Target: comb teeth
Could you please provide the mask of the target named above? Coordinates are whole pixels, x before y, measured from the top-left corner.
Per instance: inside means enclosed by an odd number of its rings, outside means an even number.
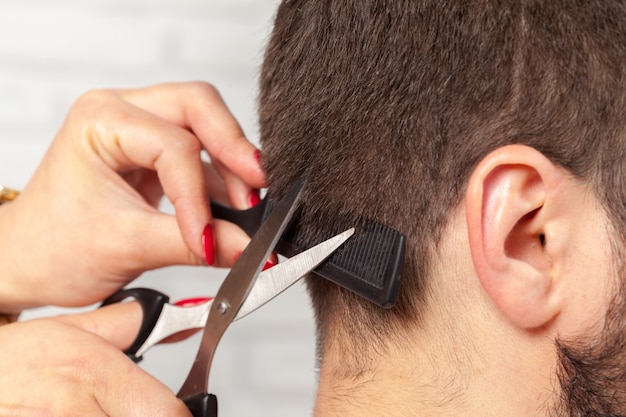
[[[359,235],[332,258],[333,263],[345,272],[354,274],[357,277],[377,288],[384,288],[384,279],[387,266],[387,261],[394,249],[395,234],[394,231],[380,224],[375,223],[370,225],[367,229],[363,229]]]
[[[395,230],[373,221],[368,221],[356,229],[355,234],[313,272],[383,307],[391,307],[397,301],[405,241],[405,237]],[[236,211],[212,202],[211,209],[214,217],[230,221],[240,226],[249,236],[253,235],[272,210],[270,199],[266,197],[262,202],[253,208],[243,211]],[[306,236],[298,226],[298,215],[296,215],[275,248],[277,253],[287,257],[291,257],[333,236],[326,236],[315,242],[310,236]]]
[[[399,287],[400,273],[404,250],[405,237],[393,229],[373,221],[368,221],[362,226],[357,228],[353,236],[313,272],[318,275],[339,285],[383,307],[391,307],[396,301]],[[298,230],[298,219],[296,216],[276,248],[277,253],[289,257],[317,244]],[[333,236],[325,236],[322,240],[326,239]]]

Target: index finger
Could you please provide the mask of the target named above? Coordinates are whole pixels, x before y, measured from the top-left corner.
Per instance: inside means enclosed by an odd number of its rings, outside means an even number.
[[[216,88],[207,83],[199,82],[175,83],[162,84],[143,89],[133,90],[118,90],[119,94],[131,103],[172,123],[192,131],[198,138],[211,157],[216,159],[250,188],[262,188],[266,186],[265,175],[260,164],[258,150],[245,136],[239,124],[224,102]]]
[[[75,129],[90,132],[84,140],[85,146],[80,148],[89,154],[94,153],[110,168],[118,173],[140,167],[156,171],[164,192],[174,206],[181,233],[187,245],[197,256],[202,256],[203,251],[200,237],[204,228],[210,221],[203,165],[200,156],[200,144],[195,136],[190,132],[134,105],[109,92],[92,92],[81,97],[71,112],[66,129],[70,129],[70,137]]]

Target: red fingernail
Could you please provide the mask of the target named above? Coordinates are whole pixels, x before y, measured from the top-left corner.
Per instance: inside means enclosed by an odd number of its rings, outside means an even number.
[[[193,298],[189,298],[183,299],[173,304],[180,307],[191,307],[211,301],[214,297],[195,297]]]
[[[276,265],[277,264],[270,259],[268,259],[264,265],[262,270],[264,271]],[[238,252],[235,257],[235,260],[238,260],[242,254],[242,252]]]
[[[259,150],[256,150],[254,154],[256,160],[257,160],[260,165],[261,163],[261,154]]]
[[[271,260],[267,260],[263,268],[263,271],[272,267],[276,265],[276,263]]]
[[[260,203],[261,202],[260,193],[260,192],[257,188],[250,193],[249,204],[250,202],[250,207],[254,207]]]
[[[205,228],[202,237],[202,243],[204,251],[205,259],[209,266],[213,265],[215,260],[215,247],[213,229],[209,223]]]

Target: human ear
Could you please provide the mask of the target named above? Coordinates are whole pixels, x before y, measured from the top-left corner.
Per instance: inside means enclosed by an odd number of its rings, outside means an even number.
[[[562,182],[565,178],[564,172],[541,153],[530,147],[519,145],[511,145],[497,149],[484,158],[473,172],[468,184],[465,204],[470,250],[478,278],[485,291],[504,315],[517,326],[527,329],[542,327],[557,316],[561,309],[561,301],[552,248],[556,248],[560,242],[551,242],[551,228],[560,222],[560,216],[564,215],[558,203]]]

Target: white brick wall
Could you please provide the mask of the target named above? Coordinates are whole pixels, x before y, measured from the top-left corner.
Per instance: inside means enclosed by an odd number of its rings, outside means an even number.
[[[83,92],[92,88],[142,86],[164,81],[207,80],[216,85],[250,138],[257,138],[255,106],[257,73],[272,17],[278,0],[1,0],[0,12],[0,183],[23,188],[72,103]],[[227,333],[217,353],[211,380],[211,390],[220,398],[220,416],[254,415],[275,417],[309,414],[313,401],[315,381],[314,362],[314,340],[311,315],[302,285],[298,285],[255,314],[235,324]],[[149,273],[141,277],[138,284],[153,287],[169,293],[174,300],[189,296],[214,294],[225,272],[198,268],[175,267]],[[154,348],[141,365],[176,391],[184,379],[194,357],[199,339],[197,335],[188,342]],[[29,317],[57,313],[53,308],[29,313]]]

